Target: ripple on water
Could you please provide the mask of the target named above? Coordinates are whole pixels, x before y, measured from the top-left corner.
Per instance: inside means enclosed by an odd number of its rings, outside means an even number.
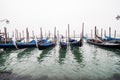
[[[84,43],[84,46],[79,48],[80,47],[74,47],[70,46],[65,49],[60,48],[58,44],[54,47],[44,50],[39,50],[36,48],[32,48],[16,50],[9,50],[1,51],[0,53],[0,79],[5,79],[5,77],[1,77],[2,76],[7,76],[6,79],[21,80],[21,79],[24,80],[119,80],[120,78],[120,50],[115,50],[104,48],[98,47]]]

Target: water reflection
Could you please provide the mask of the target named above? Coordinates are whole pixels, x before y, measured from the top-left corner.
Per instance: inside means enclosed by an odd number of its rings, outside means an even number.
[[[39,57],[38,58],[38,62],[42,62],[44,57],[46,57],[49,52],[50,51],[54,48],[53,47],[49,47],[49,48],[43,50]]]
[[[64,64],[64,60],[66,56],[67,48],[60,48],[59,53],[59,62],[60,64]]]
[[[6,63],[7,58],[9,57],[10,53],[12,50],[10,49],[2,51],[0,53],[0,70],[3,70],[7,67],[5,63]]]
[[[120,78],[120,56],[116,54],[120,54],[120,52],[119,50],[111,49],[106,49],[104,48],[102,49],[92,45],[85,44],[83,47],[70,47],[72,46],[67,47],[67,49],[60,48],[58,44],[56,47],[52,47],[44,50],[39,51],[39,50],[35,48],[29,49],[23,49],[14,51],[13,49],[12,52],[11,52],[7,50],[0,53],[0,68],[2,71],[11,70],[12,73],[8,74],[10,73],[2,72],[0,75],[0,80],[7,80],[7,79],[11,80],[15,79],[14,80],[37,80],[119,80]],[[20,58],[20,60],[16,59],[16,58]],[[21,58],[23,59],[25,60],[21,60]],[[7,69],[4,68],[8,67],[7,68]],[[29,58],[26,57],[28,56]],[[4,78],[2,77],[5,76]],[[6,73],[6,77],[5,75]],[[10,74],[10,78],[9,76]]]
[[[94,45],[96,48],[104,49],[104,50],[113,52],[114,53],[118,55],[120,55],[120,49],[107,48],[107,47],[96,46]]]
[[[77,60],[75,61],[79,63],[82,62],[82,55],[80,54],[83,54],[79,51],[79,47],[75,46],[76,47],[72,46],[71,45],[71,49],[73,56],[74,54],[74,59]]]
[[[26,49],[18,54],[17,57],[19,59],[24,58],[22,57],[26,56],[30,55],[31,51],[35,49],[36,48],[26,48]]]
[[[120,49],[115,49],[105,48],[101,48],[106,50],[109,51],[110,51],[120,56]]]

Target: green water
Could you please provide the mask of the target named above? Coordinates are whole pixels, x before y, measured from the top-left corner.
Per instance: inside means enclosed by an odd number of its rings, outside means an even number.
[[[83,47],[74,47],[68,46],[67,49],[60,48],[59,45],[54,46],[56,47],[45,49],[47,50],[38,50],[37,48],[33,48],[14,50],[10,50],[0,51],[0,72],[1,70],[0,76],[0,80],[120,80],[120,50],[116,49],[112,49],[97,47],[93,45],[90,45],[86,43],[85,42]]]

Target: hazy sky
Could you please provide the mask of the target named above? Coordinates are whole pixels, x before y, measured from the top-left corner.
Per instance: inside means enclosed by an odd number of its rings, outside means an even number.
[[[120,35],[120,20],[116,20],[115,18],[119,13],[120,15],[120,0],[0,0],[0,19],[5,19],[5,18],[10,20],[10,24],[6,25],[5,23],[0,23],[0,27],[2,30],[4,26],[6,26],[8,27],[8,31],[10,32],[14,29],[16,28],[20,30],[20,31],[25,29],[27,27],[29,28],[29,32],[30,31],[34,30],[37,35],[40,30],[40,27],[43,27],[43,32],[50,30],[53,32],[55,25],[60,32],[61,33],[65,33],[66,28],[67,30],[67,25],[70,24],[71,31],[71,35],[75,29],[76,33],[80,33],[81,32],[82,22],[86,23],[85,24],[85,33],[90,33],[91,29],[94,29],[94,26],[97,26],[99,30],[101,28],[108,30],[109,26],[112,27],[112,34],[116,28],[118,34],[119,33]]]

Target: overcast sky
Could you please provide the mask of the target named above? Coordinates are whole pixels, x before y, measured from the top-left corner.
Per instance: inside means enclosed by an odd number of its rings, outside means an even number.
[[[120,20],[116,20],[115,16],[116,17],[119,13],[120,15],[120,0],[0,0],[0,19],[8,19],[10,20],[10,24],[6,25],[5,23],[0,23],[0,27],[2,30],[4,26],[6,26],[8,27],[8,31],[10,32],[14,29],[16,28],[20,30],[20,31],[25,29],[27,27],[29,28],[29,32],[30,31],[34,30],[37,35],[40,30],[40,27],[42,27],[44,33],[50,30],[51,30],[52,33],[55,26],[56,26],[58,30],[59,30],[61,34],[65,33],[68,24],[70,24],[70,31],[72,35],[74,29],[78,35],[81,31],[82,23],[83,21],[85,24],[85,33],[90,33],[91,29],[94,29],[94,26],[97,26],[99,30],[101,28],[108,30],[109,27],[113,28],[112,29],[112,34],[116,28],[118,34],[119,33],[120,35]]]

